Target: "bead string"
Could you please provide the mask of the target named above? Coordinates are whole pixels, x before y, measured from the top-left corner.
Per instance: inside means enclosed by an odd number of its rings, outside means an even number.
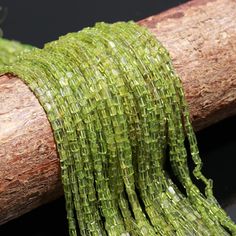
[[[24,45],[16,41],[7,40],[0,37],[0,67],[11,64],[15,61],[16,61],[18,56],[22,53],[30,50],[32,47],[28,45]]]
[[[162,235],[166,236],[173,235],[236,235],[236,227],[217,202],[212,193],[212,182],[201,173],[202,162],[200,158],[195,135],[192,128],[181,82],[175,73],[167,50],[144,28],[132,22],[119,22],[114,24],[100,23],[76,33],[71,33],[45,45],[44,49],[33,49],[29,52],[21,54],[16,63],[0,68],[1,73],[13,73],[22,79],[36,95],[46,112],[53,130],[61,165],[61,173],[65,196],[69,231],[70,236],[81,235]],[[194,177],[206,184],[205,193],[201,193],[190,175],[187,162],[191,157],[196,166],[193,172]],[[169,158],[173,172],[186,191],[182,193],[173,182],[163,164]],[[188,142],[190,155],[186,152],[185,138]]]

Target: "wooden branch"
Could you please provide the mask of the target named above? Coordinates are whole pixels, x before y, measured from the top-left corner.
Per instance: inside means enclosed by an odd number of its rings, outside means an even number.
[[[190,110],[193,123],[196,130],[203,128],[226,117],[236,114],[236,0],[195,0],[181,6],[174,8],[159,15],[150,17],[138,23],[147,26],[166,47],[170,52],[176,69],[182,80]],[[56,149],[51,128],[43,109],[33,94],[21,80],[9,74],[0,77],[0,207],[0,225],[62,195],[62,188],[60,178],[59,160]]]
[[[169,51],[172,57],[175,68],[182,80],[192,119],[195,130],[199,130],[227,117],[236,114],[236,0],[199,0],[197,1],[191,1],[183,5],[165,12],[159,15],[150,17],[139,22],[150,29],[164,45]]]

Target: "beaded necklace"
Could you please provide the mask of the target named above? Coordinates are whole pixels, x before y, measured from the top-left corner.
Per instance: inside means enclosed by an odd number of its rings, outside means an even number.
[[[46,44],[43,49],[34,49],[19,56],[16,63],[1,68],[1,73],[13,73],[23,80],[35,94],[46,112],[53,130],[61,165],[61,174],[66,202],[67,216],[70,235],[153,235],[236,235],[236,226],[218,204],[212,193],[212,183],[201,172],[202,163],[200,158],[195,135],[192,128],[181,82],[175,73],[167,50],[144,28],[132,22],[120,22],[113,24],[99,23],[90,28],[86,28],[79,32],[60,37],[59,40]],[[164,162],[169,158],[174,174],[186,191],[182,193],[173,182],[164,167]],[[205,185],[205,193],[201,193],[192,178],[202,181]],[[191,178],[187,162],[191,157],[196,167]],[[188,142],[190,156],[186,153],[185,138]]]

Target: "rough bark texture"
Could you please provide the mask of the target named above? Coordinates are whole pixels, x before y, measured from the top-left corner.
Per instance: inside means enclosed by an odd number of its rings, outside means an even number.
[[[236,0],[199,0],[197,1],[191,1],[187,3],[156,16],[152,16],[139,22],[140,24],[149,28],[164,45],[169,51],[172,57],[175,68],[182,80],[192,119],[195,130],[201,129],[227,117],[236,114]]]
[[[59,159],[57,155],[55,144],[51,128],[49,122],[43,109],[34,95],[24,83],[19,79],[9,75],[0,77],[0,169],[0,224],[21,215],[42,204],[54,199],[62,194],[62,189],[60,181],[60,174]]]
[[[190,110],[193,123],[196,130],[203,128],[220,120],[236,113],[236,0],[196,0],[170,10],[159,15],[150,17],[138,23],[147,26],[166,47],[172,56],[175,68],[182,80]],[[20,79],[10,75],[0,76],[0,225],[62,195],[62,190],[60,178],[59,158],[58,158],[51,128],[44,111],[33,94]]]

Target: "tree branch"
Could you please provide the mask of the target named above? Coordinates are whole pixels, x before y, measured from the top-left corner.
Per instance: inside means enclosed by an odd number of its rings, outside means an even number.
[[[150,29],[169,51],[173,59],[174,66],[182,80],[194,127],[197,131],[226,117],[236,114],[236,0],[195,0],[155,16],[150,17],[139,22]],[[43,109],[34,95],[20,79],[8,74],[0,77],[0,207],[0,225],[62,195],[59,161],[51,128]]]

